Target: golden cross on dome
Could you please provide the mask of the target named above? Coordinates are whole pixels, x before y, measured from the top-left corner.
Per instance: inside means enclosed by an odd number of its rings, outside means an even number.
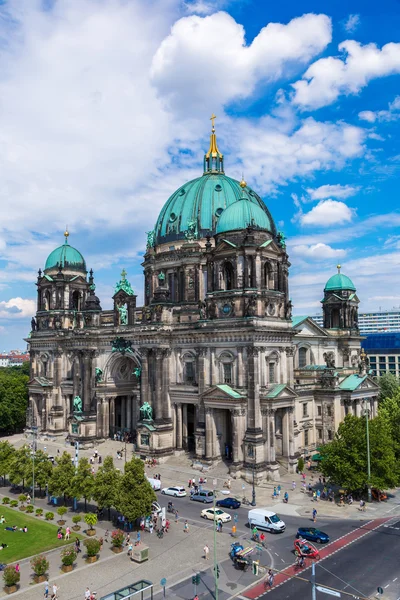
[[[341,265],[339,264],[337,265],[338,273],[340,274]]]
[[[214,131],[215,127],[215,123],[214,122],[216,118],[217,118],[215,114],[214,115],[214,112],[210,118],[211,122],[212,120],[212,128]]]
[[[121,273],[121,276],[123,280],[125,280],[127,273],[125,269],[123,269]]]

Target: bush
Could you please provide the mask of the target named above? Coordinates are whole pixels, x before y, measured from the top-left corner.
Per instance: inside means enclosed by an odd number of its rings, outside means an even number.
[[[18,498],[19,502],[22,504],[24,504],[27,500],[27,496],[24,494],[20,494]]]
[[[3,576],[4,582],[6,586],[13,586],[17,584],[20,580],[20,572],[15,571],[15,566],[10,565],[5,568],[3,572]]]
[[[2,499],[2,503],[4,504],[8,504],[10,503],[10,499],[9,497],[5,497]]]
[[[14,508],[18,506],[18,501],[16,500],[11,500],[10,503],[10,507],[13,507]]]
[[[113,547],[119,548],[123,546],[124,540],[124,535],[123,531],[119,530],[113,530],[111,536],[111,542]]]
[[[38,516],[39,517],[43,515],[43,509],[41,508],[37,508],[35,511],[36,516]]]
[[[54,513],[50,511],[48,512],[46,512],[45,517],[46,520],[53,520],[54,518]]]
[[[40,576],[44,575],[48,572],[49,568],[49,562],[44,555],[38,555],[31,559],[30,563],[33,571],[36,576]]]
[[[97,523],[97,515],[93,513],[87,513],[84,518],[85,521],[88,526],[89,524],[89,529],[91,529],[92,530]]]
[[[100,550],[100,541],[95,538],[91,538],[89,539],[84,540],[84,544],[86,548],[87,552],[87,556],[90,557],[97,556]]]
[[[26,513],[31,514],[34,512],[34,506],[30,505],[29,504],[26,508]]]
[[[57,514],[61,517],[61,520],[65,514],[66,514],[68,509],[64,506],[60,506],[57,510]]]
[[[298,460],[297,469],[299,473],[302,473],[304,469],[304,460],[301,456]]]
[[[77,526],[82,520],[82,515],[78,514],[79,515],[74,515],[72,518],[72,522]]]
[[[73,565],[77,557],[77,555],[73,548],[65,548],[61,553],[61,560],[63,565],[65,566],[69,566]]]

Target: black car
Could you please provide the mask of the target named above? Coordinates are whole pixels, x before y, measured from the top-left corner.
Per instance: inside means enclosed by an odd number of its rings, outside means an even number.
[[[240,508],[241,504],[237,499],[230,497],[224,499],[216,501],[216,506],[231,509],[236,509]]]

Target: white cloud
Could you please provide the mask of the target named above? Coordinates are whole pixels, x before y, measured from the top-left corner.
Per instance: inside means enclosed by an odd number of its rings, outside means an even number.
[[[330,246],[323,243],[318,243],[311,246],[303,245],[295,246],[291,248],[291,254],[302,257],[317,261],[322,261],[326,259],[333,258],[343,258],[346,254],[346,249],[335,249]]]
[[[17,297],[9,300],[0,302],[0,318],[7,319],[16,319],[29,317],[34,315],[36,311],[36,304],[34,300]]]
[[[356,14],[350,14],[344,24],[344,29],[349,33],[351,33],[355,31],[358,27],[360,23],[360,15]]]
[[[295,91],[293,103],[307,109],[314,109],[331,104],[341,95],[355,95],[373,79],[400,73],[400,43],[388,43],[380,49],[374,44],[363,45],[353,40],[346,40],[339,45],[339,50],[344,54],[343,58],[328,57],[317,60],[307,69],[302,79],[292,84]]]
[[[206,15],[211,14],[215,12],[226,8],[238,0],[187,0],[183,2],[186,11],[191,14]]]
[[[328,198],[345,199],[354,195],[361,189],[358,186],[334,184],[336,185],[328,184],[327,185],[323,185],[317,188],[307,188],[306,191],[309,195],[312,200],[319,200]]]
[[[359,120],[364,120],[371,123],[378,122],[387,122],[394,121],[400,119],[400,100],[400,96],[397,96],[389,105],[388,110],[372,111],[362,111],[358,114]]]
[[[152,80],[161,95],[169,99],[169,106],[187,112],[188,103],[194,108],[204,111],[219,110],[223,104],[236,98],[244,98],[250,96],[260,82],[277,80],[282,74],[285,66],[295,63],[304,64],[322,51],[331,40],[331,19],[325,15],[307,14],[291,20],[288,24],[270,23],[264,27],[254,39],[250,45],[246,46],[244,27],[226,13],[219,12],[206,17],[192,16],[180,19],[173,25],[170,35],[163,40],[154,57],[152,65]]]
[[[321,201],[310,211],[302,215],[300,220],[303,225],[308,225],[328,227],[352,221],[354,211],[342,202],[328,199],[328,200]]]

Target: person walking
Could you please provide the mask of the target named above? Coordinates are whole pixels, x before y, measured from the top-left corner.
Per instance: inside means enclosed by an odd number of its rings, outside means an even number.
[[[54,583],[52,587],[52,600],[57,600],[58,596],[59,587]]]
[[[188,522],[189,521],[185,520],[183,532],[184,530],[184,533],[188,533],[189,531],[189,527]]]
[[[69,526],[66,527],[65,537],[65,541],[70,540],[70,538],[71,530]]]
[[[293,479],[292,484],[292,490],[294,491],[296,488],[296,483]]]
[[[89,587],[87,587],[85,593],[84,597],[85,599],[86,600],[90,600],[91,593]]]
[[[277,491],[278,497],[280,497],[281,491],[281,487],[279,484],[277,487]]]
[[[46,580],[44,583],[44,598],[46,598],[47,600],[49,593],[49,583],[47,579]]]
[[[15,571],[18,573],[20,573],[20,567],[19,563],[16,563],[15,567]]]
[[[209,560],[209,555],[210,549],[209,551],[209,546],[206,544],[203,549],[204,553],[204,556],[205,560]]]
[[[178,520],[178,516],[179,518],[178,511],[177,509],[175,512],[175,521],[177,524]]]
[[[220,529],[218,529],[220,533],[222,533],[223,525],[222,519],[219,519],[218,522],[218,528]]]
[[[272,570],[273,569],[269,569],[268,574],[268,584],[271,588],[273,586],[274,580],[274,574]]]
[[[80,545],[80,541],[78,537],[76,537],[75,544],[75,550],[78,555],[81,551]]]
[[[317,519],[317,510],[314,508],[312,512],[312,514],[313,522],[315,523]]]

